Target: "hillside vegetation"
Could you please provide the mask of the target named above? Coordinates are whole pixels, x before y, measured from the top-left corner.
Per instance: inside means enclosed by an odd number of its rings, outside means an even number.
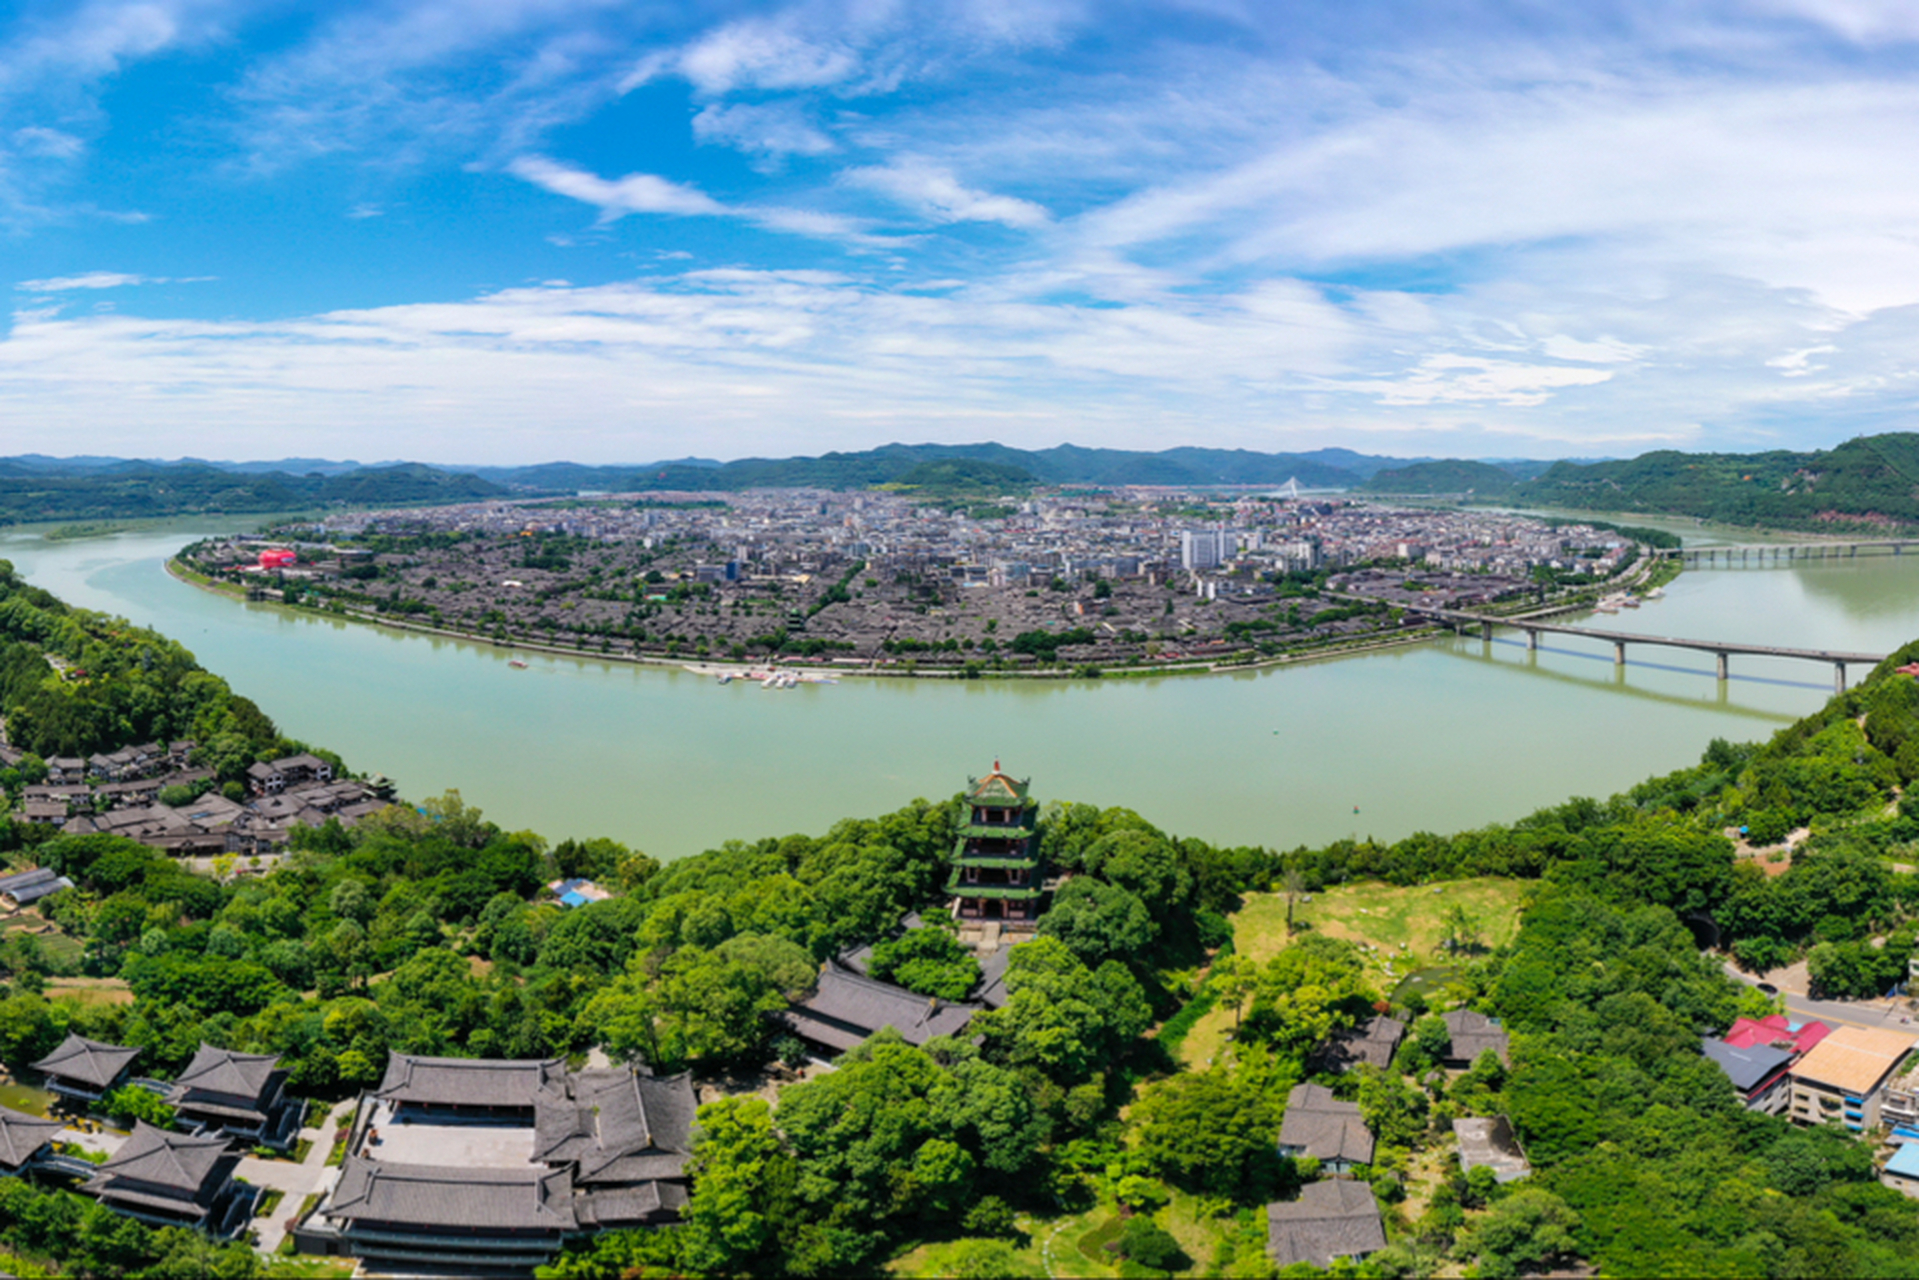
[[[390,505],[465,502],[502,493],[502,487],[479,478],[416,464],[361,469],[335,475],[233,472],[199,464],[127,463],[65,475],[13,464],[0,465],[0,524],[71,520],[154,518],[211,513],[260,513],[339,505]]]
[[[1384,1207],[1390,1243],[1363,1275],[1907,1276],[1919,1257],[1919,1204],[1877,1183],[1872,1147],[1835,1128],[1807,1130],[1747,1110],[1699,1042],[1766,1004],[1702,949],[1689,924],[1757,974],[1803,956],[1821,995],[1877,995],[1904,976],[1919,924],[1919,810],[1904,812],[1919,769],[1919,683],[1895,670],[1919,657],[1915,641],[1854,688],[1762,745],[1712,744],[1699,763],[1605,800],[1579,799],[1478,831],[1275,851],[1179,839],[1128,810],[1049,802],[1040,815],[1043,855],[1066,879],[1030,941],[1010,953],[1004,1006],[920,1047],[884,1031],[778,1098],[738,1093],[701,1108],[687,1221],[677,1232],[614,1232],[575,1242],[547,1275],[865,1275],[929,1242],[956,1274],[1013,1274],[1034,1259],[1014,1243],[1067,1231],[1061,1248],[1129,1276],[1171,1271],[1266,1277],[1265,1209],[1320,1173],[1274,1148],[1290,1095],[1328,1035],[1391,1008],[1413,1026],[1392,1064],[1318,1078],[1357,1104],[1379,1145],[1359,1174]],[[815,833],[736,842],[666,866],[607,839],[558,845],[499,828],[454,794],[299,833],[292,856],[266,874],[222,883],[130,841],[6,822],[15,862],[39,861],[76,881],[40,908],[79,949],[0,939],[0,1063],[17,1072],[71,1032],[142,1047],[142,1071],[176,1073],[201,1042],[282,1056],[294,1093],[341,1099],[379,1081],[389,1052],[526,1058],[606,1053],[715,1079],[802,1058],[773,1018],[843,948],[890,940],[909,911],[939,921],[961,805],[922,801]],[[91,697],[105,743],[190,723],[241,761],[285,748],[216,680],[153,637],[0,579],[0,639],[84,663],[89,676],[49,685],[11,650],[0,705],[29,728],[51,723],[40,697]],[[158,1267],[193,1240],[116,1221],[89,1200],[0,1180],[0,1242],[90,1275],[248,1273],[258,1262],[241,1249]],[[1503,1189],[1450,1163],[1452,1118],[1508,1115],[1536,1172]],[[1463,1074],[1438,1071],[1449,1033],[1431,1011],[1458,1005],[1500,1018],[1511,1036],[1510,1063],[1484,1053]],[[923,994],[972,975],[949,940],[915,948],[895,976]],[[1393,988],[1376,951],[1444,945],[1445,980],[1424,992]],[[1724,835],[1736,825],[1761,848],[1804,826],[1784,874],[1768,875]],[[584,874],[620,892],[568,911],[541,886]],[[74,972],[131,991],[130,1004],[78,998],[51,983]],[[1315,894],[1287,945],[1271,893]],[[1209,1012],[1221,1034],[1203,1057],[1179,1051]],[[1415,902],[1460,906],[1436,935]]]
[[[1366,491],[1387,494],[1427,495],[1432,494],[1471,494],[1483,498],[1507,495],[1517,486],[1518,480],[1513,474],[1497,466],[1477,461],[1446,460],[1414,464],[1377,473],[1364,486]]]
[[[1919,434],[1898,433],[1853,439],[1830,450],[1806,452],[1775,451],[1755,454],[1692,454],[1662,450],[1625,461],[1582,464],[1558,463],[1537,479],[1518,486],[1508,498],[1529,504],[1577,509],[1686,515],[1723,523],[1830,530],[1886,529],[1919,525]]]

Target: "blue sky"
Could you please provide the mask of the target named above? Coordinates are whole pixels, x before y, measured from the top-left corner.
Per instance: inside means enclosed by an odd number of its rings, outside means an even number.
[[[1177,444],[1491,456],[1625,455],[1653,448],[1809,447],[1912,424],[1919,358],[1919,5],[1865,0],[1237,3],[841,0],[779,5],[526,0],[324,5],[203,0],[0,5],[0,261],[12,300],[0,339],[0,451],[254,458],[296,455],[485,463],[813,453],[906,439],[1159,448]]]

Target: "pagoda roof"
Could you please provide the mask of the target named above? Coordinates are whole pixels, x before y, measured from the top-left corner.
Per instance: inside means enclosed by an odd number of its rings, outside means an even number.
[[[1001,853],[962,850],[955,853],[955,862],[966,864],[990,866],[996,868],[1015,868],[1030,869],[1039,865],[1041,859],[1025,851]]]
[[[77,1034],[69,1034],[65,1040],[45,1057],[31,1064],[32,1068],[57,1077],[80,1081],[100,1089],[109,1088],[119,1076],[140,1054],[140,1049],[94,1041]]]
[[[1029,798],[1030,780],[1017,780],[1000,770],[999,762],[995,761],[993,770],[983,777],[970,779],[966,799],[969,804],[1005,807],[1024,807],[1033,802]]]
[[[997,886],[961,883],[956,870],[946,886],[946,891],[964,898],[1034,899],[1041,897],[1045,891],[1039,887]]]
[[[1027,820],[1017,824],[997,825],[984,825],[966,824],[958,828],[958,836],[963,839],[1001,839],[1017,841],[1025,841],[1033,838],[1034,830],[1030,820],[1032,813],[1031,809],[1027,813]]]

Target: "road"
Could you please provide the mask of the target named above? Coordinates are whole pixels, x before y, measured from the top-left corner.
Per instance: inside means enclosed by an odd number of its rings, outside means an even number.
[[[1908,1031],[1919,1038],[1919,1016],[1911,1013],[1903,998],[1862,1001],[1822,1001],[1790,991],[1782,991],[1788,1013],[1798,1019],[1871,1028],[1886,1027]],[[1758,986],[1760,980],[1728,963],[1724,967],[1728,976],[1745,985]]]

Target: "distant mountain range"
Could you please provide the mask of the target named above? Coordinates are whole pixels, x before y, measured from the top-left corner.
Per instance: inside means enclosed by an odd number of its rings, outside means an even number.
[[[1395,458],[1337,449],[1276,453],[1185,447],[1149,452],[1063,446],[1027,451],[992,443],[965,445],[889,445],[871,450],[779,459],[717,460],[693,457],[629,466],[557,462],[517,467],[453,467],[404,462],[375,464],[302,458],[246,463],[20,455],[0,459],[0,522],[114,519],[190,514],[289,511],[321,507],[447,503],[494,497],[568,494],[580,491],[713,490],[800,486],[843,489],[898,483],[987,488],[1050,485],[1279,486],[1294,478],[1305,488],[1353,490],[1376,495],[1434,496],[1586,510],[1693,516],[1733,524],[1810,528],[1919,526],[1919,434],[1896,433],[1855,439],[1830,450],[1724,454],[1651,453],[1629,460],[1569,461]]]

